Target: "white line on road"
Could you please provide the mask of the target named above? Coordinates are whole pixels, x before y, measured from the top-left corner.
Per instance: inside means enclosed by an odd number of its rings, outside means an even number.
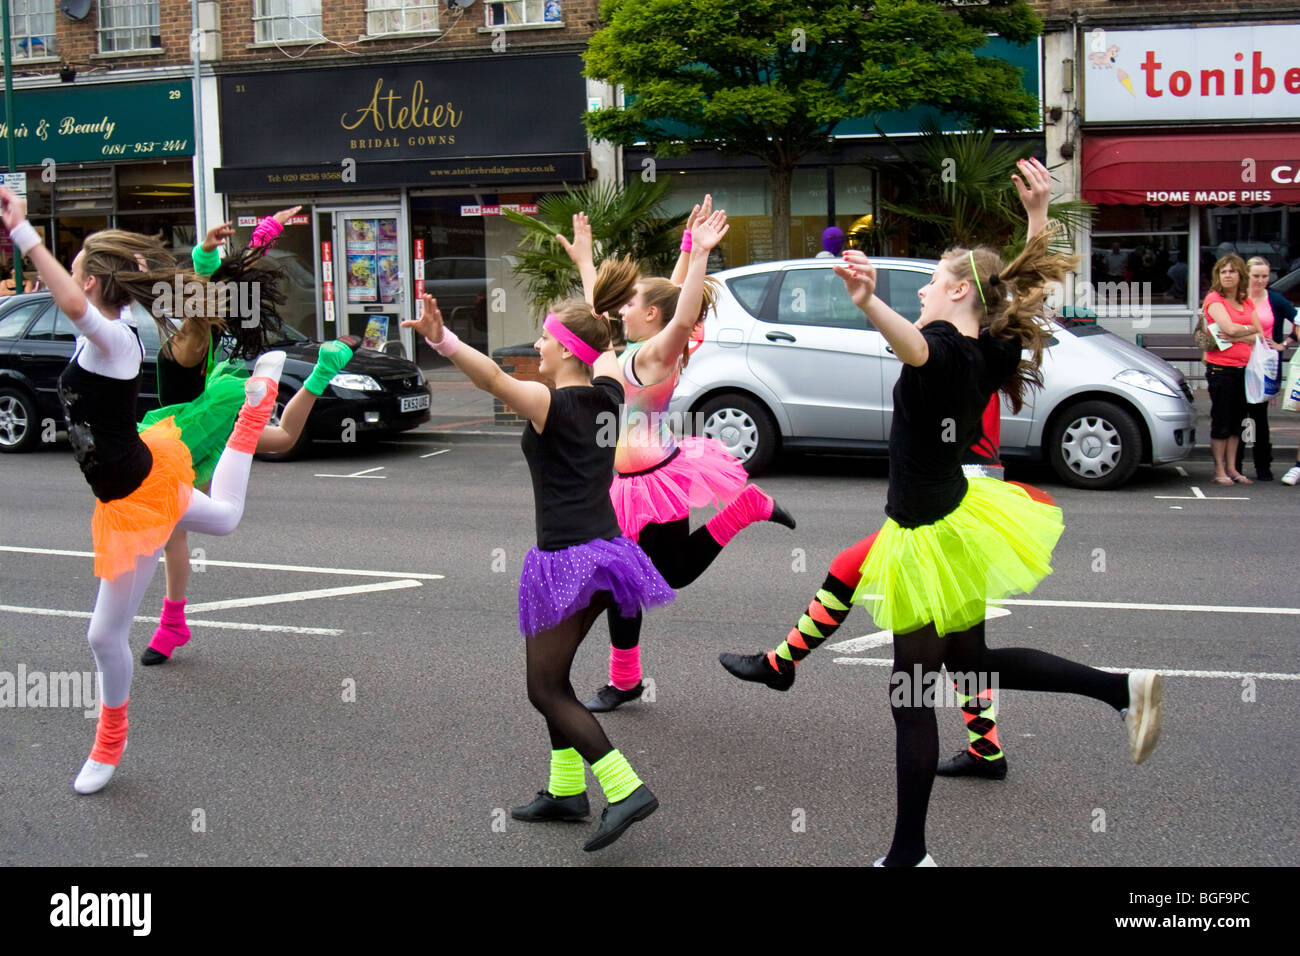
[[[1237,680],[1247,678],[1263,680],[1300,681],[1300,674],[1261,672],[1213,671],[1202,670],[1154,669],[1163,676],[1214,679],[1232,679]],[[833,658],[834,662],[839,664],[889,667],[893,665],[893,660],[888,658]],[[1121,668],[1110,666],[1103,666],[1098,669],[1114,673],[1126,673],[1137,668]]]
[[[383,470],[384,466],[375,466],[377,467],[362,470],[351,474],[315,474],[314,477],[331,478],[373,478],[384,479],[388,476],[375,475],[370,473],[376,471]]]
[[[1179,476],[1186,477],[1188,476],[1188,472],[1181,466],[1175,466],[1177,472]]]
[[[372,584],[294,592],[195,604],[188,606],[187,611],[193,613],[208,611],[283,603],[398,589],[403,589],[422,586],[420,582],[413,580],[396,580]]]
[[[892,643],[893,634],[892,630],[883,630],[865,636],[854,638],[828,645],[828,648],[838,650],[844,653],[858,653],[865,650]],[[1000,607],[989,606],[986,610],[986,620],[1009,616],[1012,612]]]
[[[1013,599],[1007,598],[988,602],[994,606],[1000,605],[1085,608],[1104,610],[1132,610],[1210,613],[1270,614],[1300,616],[1300,608],[1282,607],[1226,606],[1140,603],[1120,602],[1067,601],[1037,599]],[[869,599],[877,599],[879,595],[863,595]]]
[[[202,564],[209,566],[325,574],[337,574],[353,576],[400,578],[411,578],[423,580],[442,580],[445,576],[438,574],[403,571],[398,572],[322,567],[287,565],[205,559]],[[0,552],[7,551],[23,553],[93,558],[93,552],[11,546],[0,546]]]
[[[1252,498],[1245,496],[1216,496],[1212,498],[1200,493],[1199,489],[1192,488],[1197,494],[1190,496],[1155,495],[1154,498],[1160,500],[1195,500],[1218,501],[1248,501]]]
[[[452,449],[443,449],[437,451],[425,454],[420,456],[422,459],[444,454],[448,453]]]
[[[187,619],[186,624],[191,627],[211,627],[215,628],[329,636],[337,636],[344,633],[342,629],[278,625],[270,625],[236,622],[224,622]],[[0,612],[88,619],[92,616],[90,612],[4,605],[0,605]],[[160,617],[137,616],[132,620],[142,623],[160,623]]]

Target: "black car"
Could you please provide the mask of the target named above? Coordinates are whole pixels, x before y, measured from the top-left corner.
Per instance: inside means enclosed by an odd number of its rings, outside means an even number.
[[[48,291],[0,298],[0,452],[22,452],[66,426],[56,389],[57,378],[72,357],[77,332],[71,322],[55,305]],[[358,351],[312,408],[303,436],[290,452],[265,458],[284,459],[301,453],[313,439],[350,441],[367,433],[392,433],[416,427],[430,418],[430,394],[420,369],[408,360],[369,350]],[[281,379],[274,422],[314,367],[319,345],[289,327],[284,328],[285,340],[274,346],[288,353]],[[140,416],[157,407],[156,362],[159,340],[156,323],[141,308],[136,318],[145,353],[138,409]]]

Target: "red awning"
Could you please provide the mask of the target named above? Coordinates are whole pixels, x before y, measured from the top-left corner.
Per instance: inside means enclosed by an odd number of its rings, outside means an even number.
[[[1165,205],[1255,205],[1300,204],[1300,133],[1251,133],[1247,130],[1234,133],[1184,133],[1177,135],[1147,136],[1083,137],[1082,195],[1085,200],[1100,204]]]

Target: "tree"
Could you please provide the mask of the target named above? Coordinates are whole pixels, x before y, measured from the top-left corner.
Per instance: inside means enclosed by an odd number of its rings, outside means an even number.
[[[571,239],[574,213],[586,212],[591,226],[596,263],[609,256],[631,256],[647,275],[668,274],[678,255],[678,232],[686,216],[665,217],[661,204],[671,184],[667,182],[646,183],[636,179],[621,188],[605,183],[590,183],[540,198],[536,217],[505,209],[502,214],[525,229],[515,273],[528,277],[526,293],[535,314],[542,315],[553,302],[582,291],[577,269],[554,236],[562,232]]]
[[[830,150],[832,130],[843,120],[902,110],[922,103],[986,127],[1017,130],[1037,125],[1038,101],[1023,89],[1019,71],[1003,60],[975,55],[991,32],[1018,44],[1037,38],[1043,24],[1024,0],[992,0],[973,6],[916,0],[602,0],[599,18],[606,25],[592,36],[585,56],[587,76],[623,86],[627,105],[593,111],[584,116],[590,136],[626,146],[645,141],[661,156],[678,155],[694,147],[713,147],[729,153],[761,157],[768,168],[772,186],[775,253],[779,259],[789,256],[790,185],[796,164],[806,154]]]

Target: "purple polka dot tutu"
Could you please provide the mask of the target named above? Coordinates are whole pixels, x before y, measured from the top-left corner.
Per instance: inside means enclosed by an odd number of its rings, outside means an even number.
[[[641,548],[629,539],[621,536],[610,540],[599,539],[555,551],[545,551],[533,546],[524,561],[519,590],[519,621],[521,631],[527,638],[553,627],[587,607],[597,592],[610,591],[621,615],[634,617],[641,609],[671,603],[676,594]]]

